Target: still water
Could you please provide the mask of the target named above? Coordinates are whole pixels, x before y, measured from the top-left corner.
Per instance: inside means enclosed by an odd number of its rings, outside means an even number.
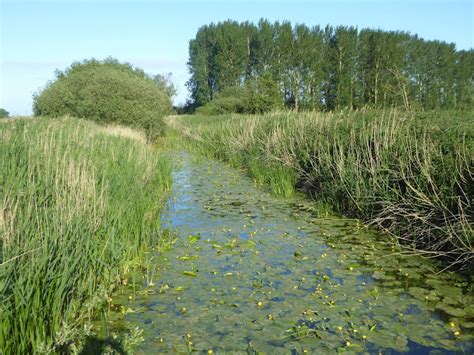
[[[162,218],[162,228],[177,236],[172,249],[152,256],[154,265],[140,280],[138,284],[120,288],[113,297],[115,304],[122,312],[112,312],[108,321],[109,330],[142,328],[144,340],[135,351],[144,354],[194,351],[220,353],[331,353],[347,351],[358,353],[405,353],[424,354],[473,352],[474,314],[471,280],[449,271],[438,275],[435,264],[420,257],[401,254],[385,236],[366,228],[357,221],[329,216],[319,212],[304,197],[280,198],[270,195],[242,173],[219,162],[194,158],[184,153],[175,154],[176,165],[172,192]]]

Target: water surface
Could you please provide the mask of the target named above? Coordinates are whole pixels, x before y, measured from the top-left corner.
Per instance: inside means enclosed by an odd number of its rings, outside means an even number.
[[[176,242],[171,250],[155,256],[156,274],[139,281],[141,289],[129,286],[117,291],[113,301],[121,306],[122,311],[110,316],[109,327],[113,330],[142,328],[144,340],[137,348],[137,353],[207,351],[212,349],[214,353],[240,352],[289,353],[326,353],[347,351],[377,353],[380,349],[384,353],[406,352],[423,354],[427,353],[472,352],[474,319],[473,295],[469,280],[449,271],[437,276],[435,264],[416,256],[403,256],[387,240],[387,236],[377,235],[356,221],[322,215],[304,198],[283,199],[269,195],[241,173],[219,162],[195,159],[185,153],[174,156],[178,163],[174,173],[173,190],[162,218],[163,228],[177,234]]]

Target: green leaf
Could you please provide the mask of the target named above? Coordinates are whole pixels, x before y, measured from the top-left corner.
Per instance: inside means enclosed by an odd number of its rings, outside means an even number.
[[[193,244],[200,240],[201,238],[201,236],[199,235],[190,235],[189,234],[188,239],[189,244]]]
[[[196,277],[197,275],[197,273],[193,271],[185,271],[184,270],[183,275],[188,276]]]

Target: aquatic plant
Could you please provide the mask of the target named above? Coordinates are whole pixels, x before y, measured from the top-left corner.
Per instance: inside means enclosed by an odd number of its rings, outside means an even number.
[[[473,164],[474,134],[471,112],[403,112],[395,110],[361,110],[330,113],[309,112],[305,113],[285,112],[251,116],[239,115],[217,116],[183,116],[169,119],[167,123],[200,150],[234,165],[246,167],[249,174],[258,182],[271,184],[273,192],[289,195],[291,187],[301,189],[319,201],[348,216],[355,216],[396,236],[408,247],[404,251],[420,253],[428,257],[443,257],[451,265],[462,267],[472,266],[474,234],[473,230],[474,214],[472,203],[474,192],[474,168]]]
[[[297,195],[286,198],[274,196],[238,171],[212,159],[198,158],[179,151],[172,158],[181,165],[174,173],[173,190],[166,209],[162,212],[162,223],[176,234],[176,242],[169,252],[158,254],[159,276],[154,287],[148,287],[143,276],[135,278],[147,292],[136,291],[130,283],[116,289],[112,298],[115,304],[106,324],[99,325],[106,336],[117,329],[143,329],[144,341],[135,350],[142,353],[184,353],[193,350],[203,354],[210,349],[215,353],[331,353],[347,351],[353,353],[392,353],[457,352],[472,353],[474,334],[474,299],[472,279],[453,271],[437,273],[437,263],[417,256],[405,256],[385,235],[365,226],[357,220],[321,214],[309,200]]]
[[[70,118],[52,119],[36,118],[32,119],[21,119],[0,124],[1,177],[0,181],[0,353],[59,352],[74,348],[79,334],[89,334],[89,328],[83,325],[91,319],[95,307],[107,299],[112,288],[122,280],[122,276],[147,247],[155,247],[159,242],[159,215],[171,182],[171,165],[168,159],[139,140],[110,135],[101,127],[91,122]]]

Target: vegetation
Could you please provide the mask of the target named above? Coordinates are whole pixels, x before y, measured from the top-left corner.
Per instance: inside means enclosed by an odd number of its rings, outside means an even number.
[[[449,266],[472,270],[474,257],[474,125],[474,50],[457,51],[453,43],[426,41],[408,33],[346,27],[312,27],[262,20],[257,24],[228,21],[201,27],[189,47],[191,109],[199,115],[164,118],[171,112],[171,97],[177,94],[169,76],[148,76],[144,71],[111,58],[74,63],[34,96],[34,118],[0,121],[0,344],[0,354],[87,352],[108,343],[108,339],[91,342],[91,322],[99,306],[111,301],[112,290],[128,283],[126,274],[135,267],[151,287],[157,264],[144,255],[170,242],[170,231],[160,232],[160,215],[171,180],[171,161],[146,144],[163,133],[166,119],[174,135],[202,152],[245,168],[258,184],[268,184],[273,192],[287,197],[302,189],[328,209],[363,220],[396,237],[412,252],[446,260]],[[219,306],[230,305],[225,312],[215,306],[216,318],[207,316],[213,333],[219,315],[227,327],[233,315],[273,309],[277,318],[286,310],[270,304],[307,298],[320,309],[303,311],[292,306],[291,328],[267,327],[269,336],[284,331],[286,336],[262,344],[282,348],[285,337],[298,342],[308,336],[331,339],[328,349],[341,349],[341,342],[355,351],[373,351],[365,342],[384,348],[409,349],[407,341],[456,350],[471,342],[472,330],[471,287],[463,277],[447,275],[423,284],[422,276],[432,270],[430,261],[404,260],[400,254],[386,263],[377,261],[388,252],[399,253],[389,240],[369,239],[359,222],[343,220],[338,242],[331,241],[330,231],[340,225],[312,215],[301,226],[291,221],[296,237],[287,231],[287,209],[325,214],[304,203],[284,204],[272,243],[265,218],[272,215],[274,199],[260,199],[249,209],[241,208],[249,197],[247,181],[240,186],[234,175],[222,173],[219,164],[190,169],[182,182],[190,189],[189,176],[197,176],[197,190],[191,204],[172,212],[181,213],[183,230],[196,228],[196,212],[210,216],[204,234],[231,239],[201,241],[201,234],[189,230],[188,239],[180,245],[188,251],[174,255],[169,274],[182,284],[163,283],[142,293],[185,292],[191,278],[206,285],[232,286],[232,293],[220,287],[219,300],[201,286],[194,297],[169,296],[160,307],[170,301],[162,320],[179,318],[169,330],[174,351],[194,351],[191,333],[176,333],[176,326],[193,324],[188,317],[205,302]],[[415,330],[436,316],[436,343]],[[239,257],[230,264],[217,263],[214,270],[198,273],[209,266],[209,256]],[[322,236],[318,244],[297,239],[306,227]],[[248,294],[237,304],[236,275]],[[259,313],[259,327],[274,321],[274,315]],[[412,314],[411,305],[420,311],[410,326],[401,316]],[[317,285],[310,293],[303,285],[308,274]],[[417,303],[398,303],[400,292],[413,298]],[[240,340],[247,350],[251,349],[248,334],[244,331]],[[218,174],[219,183],[202,177],[204,172]],[[358,291],[357,305],[344,290]],[[330,272],[314,273],[313,261]],[[312,260],[294,272],[292,264]],[[142,337],[142,331],[136,327],[132,342]],[[141,312],[121,305],[121,313]],[[228,186],[242,189],[229,196]],[[282,274],[292,282],[279,285]],[[370,286],[359,275],[376,280]],[[203,342],[199,351],[213,351]],[[234,211],[235,219],[221,219]],[[201,313],[194,313],[195,320],[202,321]],[[10,114],[0,108],[0,118]],[[208,275],[224,276],[224,282]],[[243,256],[249,261],[240,269]],[[332,252],[338,243],[342,252]],[[231,220],[232,228],[221,224]]]
[[[0,118],[8,118],[9,116],[9,112],[2,108],[0,108]]]
[[[277,113],[257,116],[231,115],[219,117],[185,116],[172,119],[169,123],[204,151],[238,166],[244,166],[258,182],[270,184],[275,192],[287,195],[296,187],[300,187],[319,200],[346,215],[359,217],[396,235],[407,245],[430,256],[443,256],[456,266],[472,266],[474,241],[473,228],[474,169],[472,159],[474,148],[474,132],[472,124],[472,112],[458,113],[454,112],[414,113],[395,111],[364,110],[338,113]]]
[[[474,294],[472,281],[455,272],[436,273],[436,264],[420,257],[402,255],[389,238],[363,226],[359,221],[336,217],[323,211],[301,196],[284,199],[269,195],[264,189],[259,189],[238,171],[212,159],[201,159],[182,151],[173,153],[173,161],[179,161],[170,200],[174,202],[162,217],[178,235],[172,250],[161,256],[167,259],[161,270],[155,291],[142,295],[133,292],[132,288],[120,287],[113,299],[117,314],[108,313],[109,330],[126,324],[128,328],[142,327],[146,339],[137,353],[252,354],[330,354],[413,353],[425,351],[472,353],[474,349]],[[120,308],[131,310],[126,315],[119,312]]]
[[[82,325],[91,318],[95,306],[103,302],[111,290],[148,246],[156,247],[162,241],[159,231],[159,216],[170,181],[171,164],[155,150],[138,140],[122,137],[128,132],[112,129],[115,136],[108,134],[109,129],[87,121],[69,118],[55,119],[38,118],[33,120],[21,119],[0,124],[2,158],[0,162],[0,236],[0,352],[7,354],[20,354],[44,352],[63,352],[76,346],[75,339],[89,328]],[[60,88],[52,85],[37,102],[48,108],[46,97],[52,98],[65,82],[60,80]]]
[[[34,115],[41,116],[59,117],[63,115],[70,115],[75,117],[91,119],[99,123],[106,124],[114,123],[144,129],[147,133],[149,139],[154,139],[163,130],[162,118],[171,111],[171,95],[174,89],[168,85],[166,78],[159,76],[152,78],[147,75],[143,70],[133,67],[129,64],[123,64],[114,59],[99,61],[93,59],[73,64],[63,72],[59,71],[56,74],[56,80],[50,83],[38,94],[34,98]]]
[[[216,94],[214,99],[203,106],[198,107],[196,113],[203,115],[216,115],[232,113],[263,113],[275,109],[284,108],[278,97],[278,86],[268,77],[261,80],[255,80],[251,81],[244,86],[233,86],[225,88]]]
[[[172,73],[169,73],[165,75],[156,74],[158,75],[151,76],[156,85],[163,91],[171,98],[175,96],[177,94],[177,90],[173,82],[172,81]]]
[[[454,44],[437,41],[427,41],[405,32],[389,32],[378,30],[339,26],[314,27],[310,28],[302,24],[293,26],[288,22],[274,23],[261,19],[257,25],[248,22],[240,23],[230,21],[202,26],[189,46],[189,66],[191,77],[188,83],[192,98],[191,107],[197,107],[209,104],[219,106],[221,99],[220,94],[229,87],[245,87],[255,98],[264,97],[265,104],[261,105],[257,98],[252,105],[236,106],[237,110],[251,113],[269,111],[274,107],[283,105],[296,110],[330,110],[347,108],[354,109],[367,107],[386,108],[394,106],[409,109],[469,108],[473,105],[474,50],[456,50]]]

